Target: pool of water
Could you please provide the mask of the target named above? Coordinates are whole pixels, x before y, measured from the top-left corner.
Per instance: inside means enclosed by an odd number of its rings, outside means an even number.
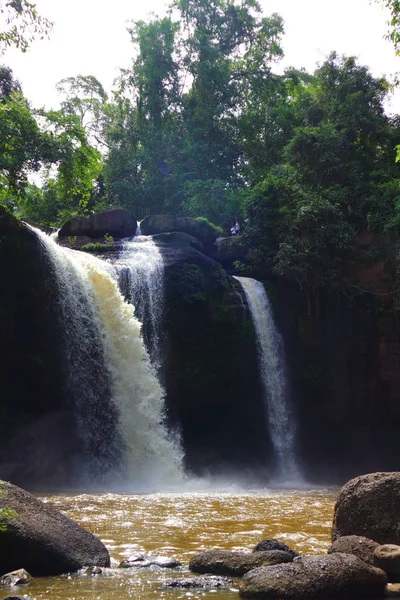
[[[26,595],[33,599],[54,600],[109,600],[133,598],[137,600],[167,600],[190,599],[238,600],[236,580],[231,589],[204,591],[181,589],[162,590],[163,581],[168,578],[189,576],[188,563],[193,554],[209,549],[251,550],[254,545],[265,538],[277,538],[301,553],[314,554],[325,553],[329,545],[333,511],[337,489],[315,489],[268,489],[253,491],[163,493],[135,495],[111,493],[86,493],[40,494],[41,498],[83,526],[101,539],[108,549],[112,560],[112,569],[103,569],[102,575],[90,575],[83,573],[44,578],[35,578],[32,583],[12,589],[15,595]],[[117,569],[118,563],[135,552],[178,558],[184,566],[179,569]],[[10,595],[10,589],[0,592],[0,599]]]

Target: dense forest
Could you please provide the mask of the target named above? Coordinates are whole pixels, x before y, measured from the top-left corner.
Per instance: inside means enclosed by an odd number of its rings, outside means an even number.
[[[129,29],[133,58],[130,69],[122,70],[110,96],[94,76],[80,75],[62,80],[57,86],[62,98],[60,110],[37,110],[31,106],[7,65],[0,68],[0,201],[21,217],[58,227],[72,215],[85,215],[118,206],[131,210],[139,220],[147,214],[166,213],[205,217],[228,233],[233,220],[238,219],[251,252],[251,265],[290,278],[312,293],[324,288],[335,294],[351,293],[347,280],[350,266],[357,262],[359,235],[368,230],[380,236],[374,252],[397,261],[397,233],[400,222],[400,167],[396,162],[396,149],[400,144],[400,117],[385,115],[384,101],[391,88],[384,78],[376,78],[354,58],[332,54],[312,73],[289,68],[277,75],[274,68],[282,57],[283,21],[279,15],[264,16],[256,0],[233,1],[223,0],[174,0],[166,16],[133,23]],[[392,13],[391,34],[395,47],[398,42],[398,3],[386,2]],[[25,48],[29,41],[12,32],[0,35],[3,45],[13,43]],[[51,24],[37,16],[33,20],[41,31],[47,32]],[[24,1],[25,9],[35,7]]]

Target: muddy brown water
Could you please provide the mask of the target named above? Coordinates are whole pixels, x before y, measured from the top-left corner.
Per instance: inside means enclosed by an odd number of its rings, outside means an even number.
[[[31,584],[12,588],[12,595],[28,596],[33,599],[54,600],[109,600],[133,598],[137,600],[194,600],[198,598],[220,600],[238,600],[237,581],[228,590],[203,591],[182,589],[164,590],[161,585],[166,578],[190,576],[187,563],[193,554],[209,549],[250,550],[260,540],[273,537],[283,541],[300,553],[316,554],[325,553],[329,545],[333,511],[337,489],[277,489],[252,492],[209,492],[130,495],[126,494],[71,494],[41,495],[42,499],[79,523],[101,539],[108,548],[114,568],[103,570],[103,575],[88,575],[80,573],[46,578],[35,578]],[[116,569],[117,565],[125,558],[136,551],[155,555],[175,557],[183,563],[182,569]],[[0,592],[0,599],[11,594],[9,589]]]

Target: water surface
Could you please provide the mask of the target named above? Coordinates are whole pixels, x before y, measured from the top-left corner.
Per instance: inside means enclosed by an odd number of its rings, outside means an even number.
[[[336,490],[321,489],[291,490],[285,489],[241,493],[237,492],[133,495],[123,494],[62,494],[41,496],[44,500],[81,524],[101,539],[109,550],[114,568],[104,570],[101,576],[77,574],[35,579],[30,585],[14,588],[13,595],[26,595],[33,599],[54,600],[111,600],[133,598],[137,600],[172,600],[191,599],[238,600],[237,579],[230,590],[203,591],[193,590],[162,590],[162,583],[166,578],[190,576],[188,564],[191,555],[208,549],[249,550],[262,539],[274,537],[285,542],[300,553],[318,554],[325,553],[330,543],[330,534]],[[134,552],[140,552],[178,558],[184,565],[181,570],[149,569],[115,569],[122,560]],[[11,593],[5,590],[0,595],[2,599]]]

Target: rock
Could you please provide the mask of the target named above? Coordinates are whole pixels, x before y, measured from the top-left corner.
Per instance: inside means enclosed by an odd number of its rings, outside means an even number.
[[[57,229],[56,228],[43,225],[37,223],[31,219],[27,218],[22,218],[21,220],[22,222],[42,231],[47,234],[51,234],[57,231]]]
[[[290,554],[294,558],[299,556],[299,554],[291,549],[291,548],[284,543],[278,540],[274,539],[268,539],[260,541],[254,548],[252,552],[266,551],[279,550]]]
[[[374,566],[374,550],[379,547],[378,543],[362,536],[351,535],[353,536],[343,536],[334,541],[327,553],[329,554],[338,552],[341,553],[352,554],[369,564]]]
[[[140,223],[140,228],[142,235],[151,235],[175,231],[175,221],[176,217],[172,215],[159,214],[157,215],[153,215],[145,216]]]
[[[387,573],[389,581],[395,583],[400,583],[400,546],[392,544],[388,544],[379,546],[377,547],[374,552],[373,558],[375,566],[380,568]]]
[[[166,244],[181,247],[185,247],[190,246],[201,252],[203,250],[203,246],[202,242],[193,236],[183,232],[177,232],[167,232],[153,235],[152,237],[153,241],[157,244]]]
[[[85,566],[101,566],[108,567],[110,563],[109,554],[102,542],[75,522],[63,515],[51,506],[46,504],[24,490],[7,482],[0,482],[0,515],[5,530],[1,532],[0,541],[0,569],[2,573],[14,570],[22,564],[34,576],[55,575],[77,570]]]
[[[192,557],[189,564],[190,570],[197,573],[210,573],[218,575],[229,575],[239,577],[251,570],[262,565],[273,565],[292,561],[292,557],[289,553],[278,550],[250,553],[219,550],[213,550],[200,553]]]
[[[144,235],[151,235],[169,232],[182,232],[188,234],[197,238],[206,246],[210,248],[220,233],[220,229],[211,223],[206,219],[202,218],[182,217],[175,217],[171,215],[152,215],[144,217],[140,224],[141,232]]]
[[[137,228],[137,221],[131,212],[123,209],[113,209],[104,212],[95,214],[90,217],[90,221],[92,225],[92,230],[91,237],[96,238],[100,238],[107,234],[116,238],[121,238],[134,236]]]
[[[26,596],[7,596],[3,598],[1,599],[3,600],[32,600],[32,599]]]
[[[293,600],[313,598],[378,598],[383,597],[386,583],[386,576],[383,571],[366,564],[354,555],[336,553],[323,556],[312,556],[300,558],[289,564],[282,564],[254,569],[243,577],[239,587],[240,596],[251,598],[274,598],[284,600],[294,599]]]
[[[92,566],[94,567],[88,567],[88,568],[84,570],[84,574],[89,576],[96,575],[101,575],[103,572],[101,568],[97,566]]]
[[[244,260],[248,254],[249,248],[244,242],[243,236],[222,237],[217,238],[213,246],[212,258],[224,264],[227,263],[231,263],[237,260]]]
[[[262,388],[259,373],[256,341],[253,324],[240,283],[227,275],[220,264],[189,246],[159,245],[164,264],[165,309],[164,314],[165,365],[166,405],[169,419],[182,430],[186,467],[196,474],[219,474],[229,469],[244,468],[248,466],[265,468],[269,457],[274,457],[269,435],[266,430]]]
[[[169,579],[164,582],[162,588],[180,588],[203,589],[209,589],[226,588],[232,586],[232,580],[226,577],[214,576],[210,576],[206,577],[201,577],[183,578]]]
[[[91,238],[100,238],[107,235],[117,238],[129,237],[134,236],[137,228],[137,221],[131,212],[123,209],[113,209],[104,212],[91,215],[90,218],[82,217],[73,217],[62,226],[58,233],[58,238],[85,236]]]
[[[60,229],[58,233],[59,238],[82,236],[92,237],[92,225],[91,221],[87,218],[82,216],[73,217],[63,225]]]
[[[138,553],[131,555],[125,559],[120,564],[118,568],[145,568],[154,565],[164,568],[174,568],[182,565],[181,563],[175,559],[166,557],[155,557],[143,554]]]
[[[398,584],[388,583],[386,587],[385,594],[385,596],[390,598],[393,597],[400,597],[400,584]]]
[[[342,536],[356,535],[364,536],[381,544],[400,544],[400,472],[378,472],[356,477],[345,484],[342,488],[336,502],[333,522],[332,537],[333,541]]]
[[[30,574],[24,569],[19,569],[5,574],[0,577],[0,586],[15,586],[23,584],[26,584],[30,582],[32,578]]]

